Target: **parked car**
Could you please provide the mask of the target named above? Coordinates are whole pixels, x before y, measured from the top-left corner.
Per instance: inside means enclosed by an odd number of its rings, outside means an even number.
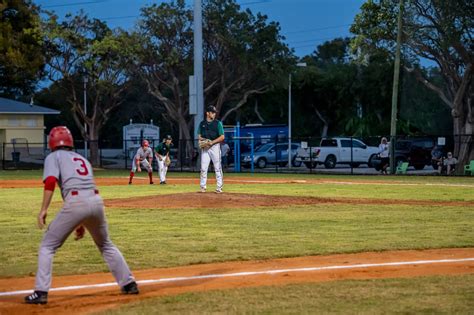
[[[285,166],[288,162],[288,143],[266,143],[255,149],[253,157],[253,163],[259,168],[265,168],[269,164],[277,164],[281,166]],[[298,167],[301,166],[301,162],[297,162],[295,158],[297,150],[300,148],[300,144],[296,143],[291,143],[292,158],[292,166]],[[247,154],[242,155],[241,160],[241,165],[245,167],[251,167],[252,158],[250,152],[245,153]]]
[[[399,165],[400,163],[407,162],[417,170],[422,170],[426,166],[432,165],[434,169],[438,167],[433,164],[431,152],[435,145],[435,141],[430,138],[415,138],[413,139],[409,139],[397,140],[395,146],[395,165]],[[376,159],[373,164],[374,168],[378,171],[380,170],[380,165]]]
[[[334,168],[337,164],[349,164],[353,167],[357,167],[361,164],[367,164],[372,168],[372,162],[378,153],[378,147],[374,147],[368,146],[360,140],[351,138],[344,138],[337,137],[333,138],[325,138],[321,140],[319,147],[300,148],[297,152],[296,161],[304,163],[309,168],[313,168],[320,164],[324,164],[326,168],[330,169]]]

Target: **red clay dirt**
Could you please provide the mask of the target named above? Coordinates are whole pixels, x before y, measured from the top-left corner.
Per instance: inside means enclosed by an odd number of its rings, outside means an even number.
[[[437,275],[453,275],[474,274],[474,261],[430,264],[412,264],[400,266],[389,266],[351,269],[325,270],[302,272],[291,271],[275,274],[179,281],[140,285],[141,294],[134,296],[120,295],[118,287],[93,288],[78,290],[55,291],[50,292],[48,305],[27,305],[22,302],[24,294],[0,298],[0,314],[65,314],[90,313],[118,307],[128,303],[153,297],[175,295],[183,293],[249,287],[285,285],[295,283],[312,283],[352,279],[404,278]],[[212,274],[222,274],[283,269],[377,263],[429,260],[470,258],[474,257],[474,248],[440,249],[434,250],[375,252],[341,255],[303,257],[255,261],[231,262],[134,271],[137,281],[144,280],[183,277]],[[86,285],[113,282],[112,276],[108,273],[67,276],[57,276],[53,278],[53,288],[77,285]],[[34,277],[0,279],[0,292],[32,289],[34,285]]]
[[[212,190],[207,194],[169,194],[165,196],[140,197],[124,199],[106,200],[106,206],[123,207],[159,208],[165,199],[167,208],[208,208],[212,205],[221,208],[252,207],[260,206],[265,207],[280,206],[285,204],[292,205],[307,205],[324,203],[341,204],[393,204],[431,206],[473,206],[473,201],[436,201],[424,200],[361,198],[324,198],[300,196],[277,196],[249,194],[212,194]],[[230,177],[225,182],[239,184],[294,184],[315,183],[319,184],[330,183],[353,184],[384,184],[377,181],[360,181],[312,179],[308,180],[290,180],[266,178]],[[0,180],[0,188],[27,188],[42,187],[41,179],[36,180]],[[97,187],[105,186],[128,185],[128,178],[96,178]],[[195,184],[198,189],[199,179],[189,178],[175,178],[167,181],[169,185]],[[132,185],[148,185],[148,178],[136,177]],[[209,186],[215,185],[212,178],[209,182]],[[393,182],[392,184],[404,184],[399,182]]]
[[[242,208],[265,207],[279,207],[299,205],[334,204],[344,204],[359,205],[363,204],[404,205],[437,206],[455,206],[466,207],[473,206],[473,202],[455,201],[441,201],[419,200],[391,199],[347,198],[325,198],[301,196],[296,197],[292,196],[282,196],[255,194],[247,194],[229,193],[217,194],[211,192],[207,193],[183,193],[141,197],[110,199],[105,200],[106,207],[123,208],[149,208],[153,209],[158,208],[174,209],[193,208]]]

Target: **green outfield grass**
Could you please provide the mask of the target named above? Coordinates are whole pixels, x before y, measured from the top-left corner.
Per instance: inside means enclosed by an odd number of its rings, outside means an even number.
[[[102,313],[110,315],[133,314],[471,314],[474,307],[474,275],[445,277],[441,276],[433,277],[422,277],[407,279],[360,280],[347,280],[334,282],[310,284],[297,284],[282,286],[274,286],[182,294],[177,296],[154,298]]]
[[[228,193],[260,194],[338,198],[354,198],[416,200],[433,201],[432,205],[420,206],[382,203],[370,205],[324,204],[294,206],[288,203],[273,207],[217,209],[210,206],[206,209],[167,209],[166,204],[156,209],[106,208],[112,239],[121,250],[133,270],[235,260],[244,260],[389,250],[464,247],[474,247],[474,209],[473,178],[414,177],[281,175],[244,175],[226,174],[226,178],[246,176],[252,178],[318,179],[355,181],[361,185],[349,185],[338,183],[244,184],[227,182],[224,189]],[[133,313],[206,313],[210,312],[259,313],[310,313],[319,305],[329,312],[381,313],[390,312],[390,307],[377,299],[393,300],[398,312],[418,312],[465,313],[464,301],[472,296],[472,276],[445,277],[454,289],[450,291],[448,286],[437,289],[444,281],[437,277],[399,280],[352,281],[267,288],[228,290],[224,292],[203,293],[164,298],[141,303]],[[37,266],[37,251],[43,232],[36,228],[36,218],[42,198],[42,188],[0,189],[0,277],[17,277],[34,274]],[[108,271],[89,235],[84,239],[78,242],[69,239],[54,257],[54,274],[60,275]],[[104,199],[197,192],[197,185],[182,184],[165,186],[135,185],[109,186],[99,187]],[[41,178],[41,171],[15,174],[11,172],[0,172],[0,179]],[[57,190],[47,221],[53,218],[62,202]],[[458,206],[438,206],[436,201],[473,201],[472,205]],[[127,173],[123,171],[107,172],[97,171],[96,176],[123,177],[126,182]],[[188,177],[197,179],[197,174],[171,173],[169,177]],[[328,305],[338,296],[342,297],[331,309]],[[434,302],[418,303],[426,295]],[[419,291],[405,291],[419,287]],[[261,305],[258,300],[268,301]],[[445,294],[444,300],[438,297]]]

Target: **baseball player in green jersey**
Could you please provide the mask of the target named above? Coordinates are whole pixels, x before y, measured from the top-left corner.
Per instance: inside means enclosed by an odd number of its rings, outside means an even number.
[[[45,159],[43,176],[44,188],[42,206],[37,219],[37,224],[40,229],[45,226],[49,207],[53,196],[56,183],[59,185],[64,203],[60,211],[49,225],[41,243],[38,255],[38,267],[36,275],[35,289],[33,293],[25,297],[25,302],[29,304],[46,304],[52,279],[53,258],[56,252],[63,244],[71,233],[75,231],[77,241],[83,237],[86,229],[88,230],[121,289],[124,294],[139,294],[138,288],[134,278],[124,258],[119,250],[111,241],[109,237],[107,224],[104,212],[104,204],[95,183],[91,165],[85,158],[73,151],[73,138],[68,128],[64,126],[57,126],[50,131],[48,144],[52,152]]]
[[[207,174],[211,159],[215,170],[217,185],[215,193],[222,193],[223,183],[223,175],[221,161],[221,149],[219,143],[225,140],[224,131],[222,122],[216,119],[216,115],[217,109],[213,106],[208,106],[206,110],[206,119],[200,123],[198,131],[198,137],[199,141],[207,141],[207,145],[201,148],[200,191],[202,192],[206,192]]]
[[[171,161],[169,156],[170,150],[172,143],[172,137],[168,134],[164,139],[162,143],[155,147],[155,156],[157,160],[158,164],[158,170],[160,178],[160,183],[161,185],[166,184],[166,176],[169,165]]]

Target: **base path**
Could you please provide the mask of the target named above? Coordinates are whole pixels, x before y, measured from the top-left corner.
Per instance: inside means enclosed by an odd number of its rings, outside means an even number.
[[[180,267],[143,270],[135,270],[134,273],[140,286],[141,293],[137,296],[129,296],[121,295],[117,286],[113,284],[113,277],[108,273],[102,273],[72,276],[57,276],[53,278],[53,288],[50,293],[48,305],[26,305],[22,301],[25,294],[34,287],[34,277],[0,279],[0,314],[61,314],[90,313],[118,307],[127,303],[152,297],[175,295],[188,292],[195,292],[233,288],[282,285],[296,283],[312,283],[350,279],[408,278],[421,276],[474,274],[474,248],[464,248],[460,249],[445,249],[375,252],[339,255],[319,256],[253,261],[235,262],[196,265]]]

